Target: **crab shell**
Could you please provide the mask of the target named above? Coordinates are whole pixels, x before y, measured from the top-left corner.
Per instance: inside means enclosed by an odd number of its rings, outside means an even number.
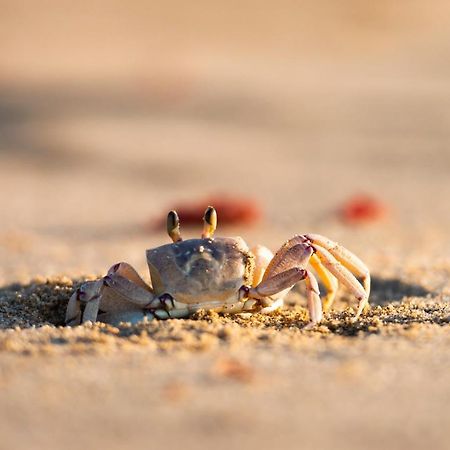
[[[251,285],[255,266],[255,259],[244,240],[240,237],[223,237],[212,239],[191,239],[165,245],[145,251],[150,272],[154,292],[157,296],[168,292],[176,301],[187,304],[207,302],[212,300],[224,303],[232,303],[239,300],[239,289],[244,285]]]

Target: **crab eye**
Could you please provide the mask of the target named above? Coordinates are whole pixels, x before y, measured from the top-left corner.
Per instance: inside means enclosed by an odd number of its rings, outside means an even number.
[[[208,206],[204,214],[203,220],[204,222],[203,227],[202,238],[212,238],[213,235],[217,227],[217,215],[216,211],[213,206]]]
[[[182,241],[182,239],[180,229],[180,224],[179,217],[176,211],[173,210],[168,213],[167,220],[167,230],[168,234],[172,240],[173,242],[177,242]]]

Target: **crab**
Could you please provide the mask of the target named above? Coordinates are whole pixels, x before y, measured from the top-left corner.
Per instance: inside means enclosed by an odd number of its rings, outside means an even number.
[[[173,242],[148,250],[146,254],[151,278],[151,286],[146,283],[132,266],[125,262],[118,263],[111,267],[106,276],[94,281],[87,281],[75,290],[68,303],[66,314],[66,324],[72,326],[88,321],[99,321],[116,325],[122,322],[136,323],[146,319],[185,318],[202,309],[228,313],[269,313],[282,307],[286,295],[296,283],[304,280],[310,321],[306,328],[312,328],[322,320],[323,312],[329,310],[335,298],[340,281],[358,301],[355,321],[367,306],[370,290],[370,273],[365,264],[350,251],[327,238],[317,234],[296,235],[284,243],[274,256],[267,247],[258,245],[250,249],[241,237],[213,237],[217,224],[217,212],[210,205],[204,212],[202,238],[182,240],[179,217],[175,211],[170,211],[167,218],[167,231]],[[322,304],[316,274],[326,289]]]

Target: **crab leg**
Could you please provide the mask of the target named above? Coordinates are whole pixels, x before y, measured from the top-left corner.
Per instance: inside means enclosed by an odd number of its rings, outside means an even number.
[[[83,322],[89,321],[94,322],[97,320],[98,313],[101,300],[101,294],[97,295],[86,303],[85,308],[83,314]]]
[[[111,267],[106,275],[109,276],[116,274],[121,276],[125,278],[148,291],[152,292],[151,289],[134,268],[129,264],[125,262],[120,262]]]
[[[86,282],[74,292],[69,301],[66,314],[66,325],[77,325],[81,322],[97,320],[99,308],[104,305],[108,312],[112,314],[126,310],[130,310],[130,303],[137,305],[135,309],[141,309],[156,299],[150,288],[129,264],[123,262],[112,266],[107,275],[99,280]],[[81,304],[85,304],[84,312],[81,315]]]
[[[306,268],[309,262],[323,282],[327,290],[324,305],[325,310],[329,309],[335,298],[338,286],[338,279],[346,286],[359,301],[358,308],[355,318],[356,320],[367,305],[370,291],[370,275],[366,266],[354,254],[330,240],[322,236],[313,234],[296,235],[285,243],[277,252],[268,265],[260,284],[250,291],[250,295],[256,298],[260,295],[274,295],[270,287],[274,290],[284,285],[282,279],[276,276],[283,272],[283,277],[288,279],[291,274],[290,270],[294,267]],[[321,299],[316,297],[318,294],[317,281],[309,271],[305,278],[308,294],[308,307],[310,311],[312,324],[318,322],[322,316],[322,306],[318,307]],[[356,277],[362,278],[362,286],[360,283]],[[264,284],[270,281],[268,285]]]
[[[70,326],[79,324],[81,320],[81,311],[79,303],[78,296],[80,288],[78,288],[72,295],[69,300],[66,311],[65,324]]]
[[[114,273],[103,278],[104,284],[109,288],[124,297],[131,302],[142,307],[149,306],[155,298],[154,294],[119,274]]]
[[[263,281],[255,288],[250,289],[249,294],[250,298],[255,298],[260,299],[263,304],[267,308],[263,308],[262,312],[269,312],[279,307],[278,300],[272,303],[265,305],[268,297],[291,287],[300,280],[305,280],[307,295],[307,305],[310,317],[310,323],[307,327],[311,327],[321,321],[322,317],[322,306],[318,284],[316,279],[311,271],[298,267],[294,267],[283,272],[279,273],[268,279]]]
[[[307,329],[311,328],[322,320],[323,315],[322,306],[318,284],[316,279],[310,271],[306,271],[306,275],[305,279],[307,295],[307,305],[309,313],[310,319],[310,323],[306,326]]]
[[[313,247],[308,243],[296,243],[291,246],[283,249],[281,258],[278,251],[270,263],[265,272],[263,278],[263,282],[286,270],[296,267],[306,267],[311,256],[314,252]]]
[[[268,266],[265,272],[261,283],[249,292],[250,297],[258,298],[267,308],[263,308],[262,312],[268,312],[281,306],[277,304],[278,300],[270,304],[265,305],[268,301],[267,297],[291,288],[294,284],[304,279],[306,284],[307,296],[307,304],[311,322],[307,327],[311,327],[322,319],[322,307],[317,280],[311,272],[305,269],[312,257],[314,252],[312,245],[307,242],[303,236],[296,236],[285,243],[276,254]]]
[[[324,266],[320,261],[320,259],[314,254],[312,254],[310,260],[311,265],[316,272],[318,276],[325,286],[327,292],[325,296],[322,301],[323,307],[323,311],[325,312],[329,310],[333,303],[338,289],[338,282],[335,276],[332,275]]]
[[[313,244],[314,248],[318,246],[325,248],[330,253],[343,265],[361,279],[368,298],[370,291],[370,273],[367,267],[358,257],[348,250],[335,242],[321,235],[315,234],[306,234],[304,235],[297,235],[287,241],[276,253],[273,259],[266,270],[270,271],[272,267],[276,266],[284,259],[286,254],[292,247],[302,243],[308,243]]]
[[[343,265],[327,250],[318,245],[314,247],[317,255],[321,262],[336,278],[344,284],[359,301],[358,309],[354,319],[359,317],[367,302],[368,296],[365,290],[352,273]]]
[[[314,244],[324,248],[337,259],[340,263],[357,276],[361,278],[368,299],[370,293],[370,282],[371,282],[369,269],[367,267],[358,257],[348,250],[335,242],[323,236],[316,234],[306,234],[305,237]]]
[[[255,288],[250,289],[249,293],[250,297],[255,296],[263,297],[268,297],[291,287],[299,281],[305,279],[307,276],[307,271],[299,267],[294,267],[289,269],[264,280]]]
[[[96,319],[99,306],[101,293],[103,288],[103,279],[95,281],[87,281],[74,292],[69,300],[66,312],[65,323],[68,325],[72,326],[80,324],[83,318],[83,321],[90,320],[95,321]],[[86,305],[87,313],[82,315],[80,306],[82,302]]]
[[[278,249],[273,258],[268,265],[265,274],[273,273],[271,272],[276,269],[283,261],[288,251],[293,247],[297,245],[302,245],[305,247],[306,238],[303,236],[297,235],[287,241]]]

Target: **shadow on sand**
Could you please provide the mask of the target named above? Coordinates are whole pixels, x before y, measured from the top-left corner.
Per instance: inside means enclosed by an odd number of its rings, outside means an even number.
[[[59,326],[64,324],[65,309],[68,301],[74,289],[80,284],[82,280],[72,280],[63,278],[39,282],[32,282],[28,284],[11,284],[0,288],[0,329],[17,327],[26,328],[32,326],[40,326],[48,324]],[[406,283],[397,279],[391,279],[373,278],[372,283],[371,304],[383,306],[406,297],[425,297],[432,293],[418,285]]]
[[[373,305],[379,305],[383,306],[394,301],[398,301],[406,297],[425,297],[430,294],[432,294],[432,292],[417,284],[407,283],[397,279],[385,279],[376,277],[372,279],[372,283],[370,299],[370,303]]]

